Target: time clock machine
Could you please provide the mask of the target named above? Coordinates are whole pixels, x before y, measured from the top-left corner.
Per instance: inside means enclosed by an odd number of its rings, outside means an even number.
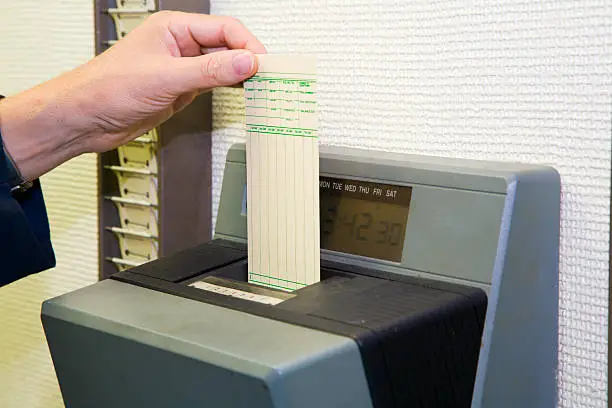
[[[557,400],[558,266],[560,179],[555,169],[539,165],[466,160],[324,146],[320,150],[320,181],[321,282],[288,292],[248,283],[246,180],[245,146],[239,143],[228,150],[214,238],[210,241],[115,274],[100,282],[44,302],[41,318],[66,406],[119,407],[341,408],[436,407],[504,408],[554,406]]]

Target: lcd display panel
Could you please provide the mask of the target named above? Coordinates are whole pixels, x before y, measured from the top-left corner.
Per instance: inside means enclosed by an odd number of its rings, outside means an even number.
[[[412,194],[412,187],[329,177],[320,177],[321,248],[334,251],[397,262],[401,262],[406,228]]]

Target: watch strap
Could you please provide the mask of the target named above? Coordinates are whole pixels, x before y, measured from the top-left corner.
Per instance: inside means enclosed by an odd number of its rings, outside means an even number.
[[[7,181],[9,185],[10,190],[13,195],[22,193],[26,191],[33,186],[33,182],[24,180],[12,158],[6,149],[2,139],[1,130],[0,128],[0,137],[2,154],[5,156],[6,160],[5,160],[7,172]],[[0,100],[6,98],[2,95],[0,95]]]

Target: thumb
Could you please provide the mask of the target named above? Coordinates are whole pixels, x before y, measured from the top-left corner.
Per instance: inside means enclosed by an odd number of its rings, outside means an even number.
[[[184,93],[198,91],[208,90],[215,87],[235,85],[249,78],[257,72],[257,59],[252,52],[245,50],[230,50],[228,51],[220,51],[205,55],[194,57],[181,57],[176,60],[175,69],[171,70],[172,81],[173,85],[179,93]]]

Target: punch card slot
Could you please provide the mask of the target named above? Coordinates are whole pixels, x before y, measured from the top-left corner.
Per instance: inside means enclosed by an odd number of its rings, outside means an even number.
[[[105,198],[114,204],[119,214],[121,228],[130,229],[144,233],[158,236],[158,210],[156,206],[146,201],[142,200],[127,199],[121,197],[111,196]]]
[[[155,172],[157,171],[157,159],[155,145],[152,143],[145,143],[132,141],[132,142],[126,144],[118,147],[117,149],[121,166],[128,167],[140,168]]]
[[[144,169],[131,168],[122,166],[105,166],[106,169],[112,170],[117,178],[121,197],[147,202],[154,205],[158,205],[157,188],[157,177],[156,172]]]
[[[117,38],[119,40],[125,37],[130,32],[144,21],[148,17],[152,14],[144,8],[139,9],[115,8],[117,9],[108,9],[108,12],[114,21]]]
[[[155,11],[156,7],[155,0],[117,0],[117,9],[122,10],[130,10],[151,11]]]
[[[140,265],[144,263],[145,262],[139,262],[128,259],[119,258],[115,257],[106,257],[105,259],[110,262],[113,263],[117,270],[117,272],[122,272],[129,269]]]
[[[157,130],[154,128],[133,140],[132,143],[154,144],[156,144],[159,139],[158,138]]]
[[[157,259],[158,255],[158,237],[151,234],[142,233],[136,230],[116,227],[107,227],[106,229],[114,233],[118,241],[122,259],[135,262],[146,262],[152,260]]]

